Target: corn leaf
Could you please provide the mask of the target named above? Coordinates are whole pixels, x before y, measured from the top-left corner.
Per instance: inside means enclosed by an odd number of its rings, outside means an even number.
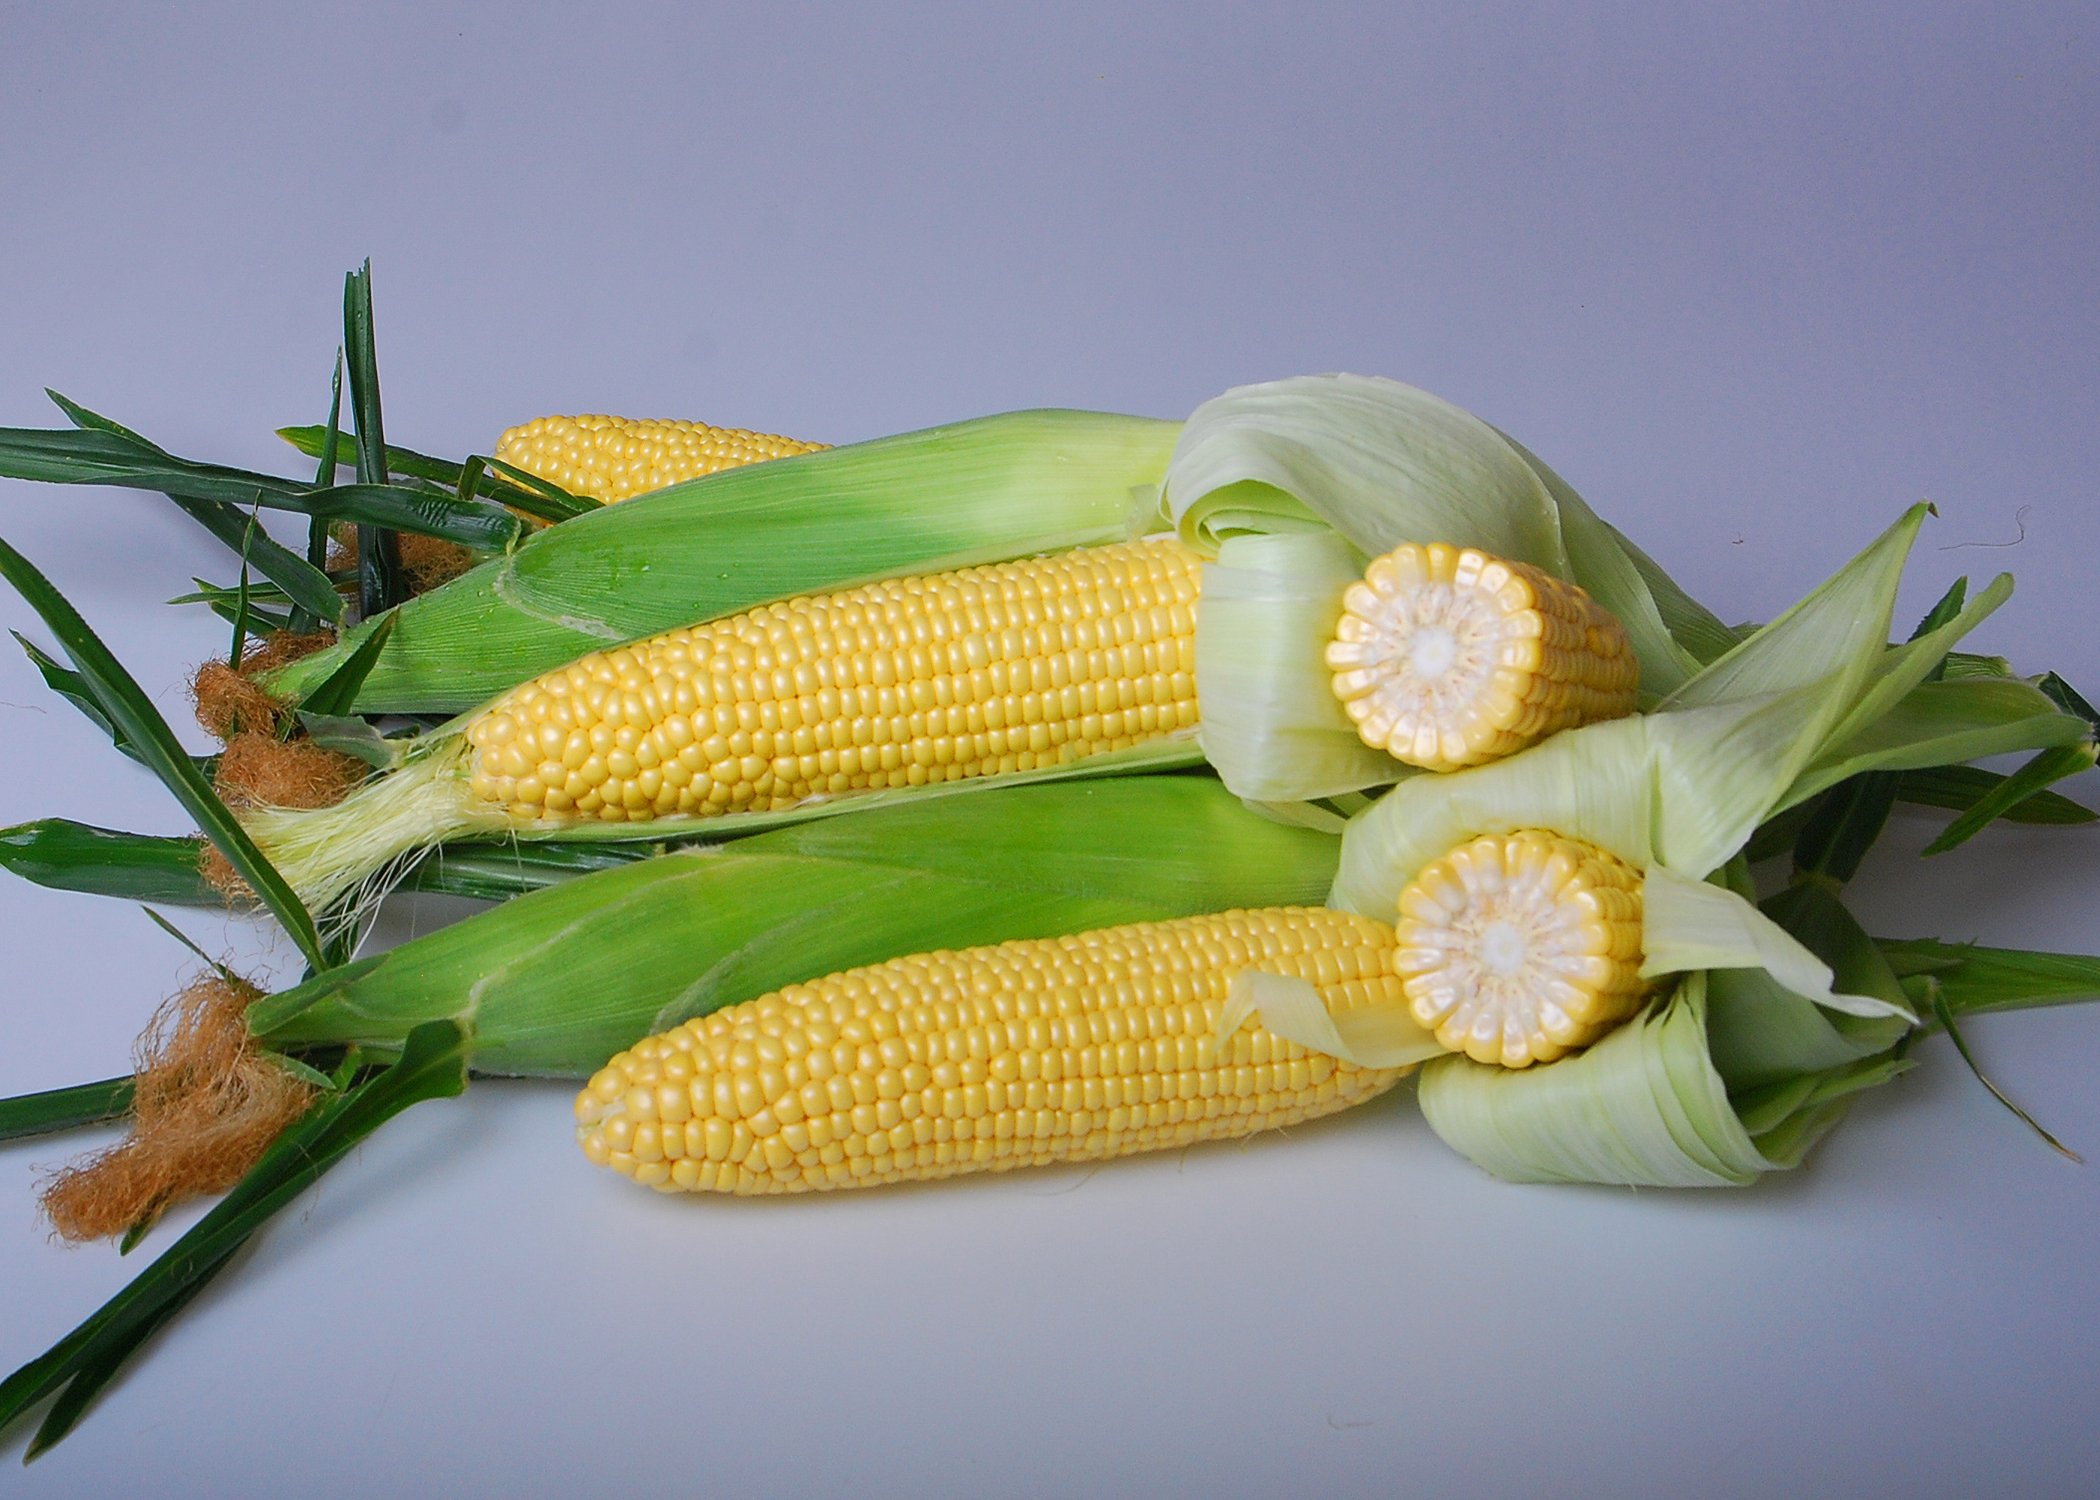
[[[205,1216],[123,1290],[47,1352],[0,1382],[0,1431],[47,1399],[56,1396],[26,1456],[33,1459],[67,1435],[95,1396],[147,1339],[217,1275],[244,1243],[379,1126],[416,1102],[461,1093],[471,1036],[458,1024],[445,1020],[417,1028],[405,1038],[398,1063],[365,1082],[326,1099],[276,1141],[261,1161]]]
[[[1944,766],[1907,770],[1899,774],[1899,800],[1916,805],[1966,812],[1998,789],[2007,778],[2002,774],[1971,766]],[[2057,792],[2042,790],[2029,793],[1998,813],[1999,820],[2018,824],[2073,825],[2100,821],[2100,814]]]
[[[226,899],[204,881],[199,867],[200,844],[196,839],[146,836],[108,830],[53,817],[0,830],[0,866],[34,883],[50,888],[170,905],[224,907]]]
[[[2084,720],[2062,712],[2032,685],[2015,678],[1953,678],[1916,687],[1882,717],[1843,741],[1826,746],[1779,799],[1778,808],[1794,805],[1852,776],[1871,770],[1908,770],[1957,763],[1989,755],[2073,744],[2087,736]]]
[[[2008,816],[2022,804],[2054,782],[2092,768],[2096,762],[2094,742],[2087,740],[2044,750],[1965,811],[1921,852],[1929,857],[1959,846],[1996,819]]]
[[[456,712],[613,641],[652,634],[781,598],[906,573],[982,563],[1065,547],[1127,539],[1133,489],[1161,481],[1178,424],[1094,413],[1040,411],[1014,413],[723,471],[533,533],[510,554],[403,605],[398,629],[360,695],[359,712]],[[270,680],[271,689],[295,697],[333,670],[361,638],[355,633],[336,648],[292,664]]]
[[[514,544],[524,529],[522,523],[504,507],[479,501],[463,501],[440,492],[407,486],[360,483],[310,491],[300,496],[298,505],[284,506],[323,520],[355,522],[361,530],[376,528],[413,532],[449,541],[483,552],[500,551]]]
[[[1065,933],[1233,907],[1317,903],[1333,873],[1334,838],[1275,824],[1245,810],[1211,777],[1144,777],[1014,789],[993,797],[922,800],[606,870],[528,895],[399,947],[358,975],[325,975],[255,1005],[249,1024],[274,1047],[351,1042],[385,1050],[421,1021],[454,1016],[476,1026],[475,1068],[487,1072],[586,1077],[622,1046],[688,1018],[784,985],[906,953]]]
[[[1921,977],[1936,979],[1945,1002],[1960,1016],[2100,1000],[2100,957],[1991,948],[1972,944],[1952,944],[1933,939],[1876,939],[1878,949],[1908,990]]]
[[[348,488],[367,490],[387,485],[388,471],[377,369],[371,290],[371,266],[369,257],[360,269],[346,274],[343,306],[344,340],[356,430],[356,485]],[[376,517],[357,517],[359,616],[368,620],[404,601],[409,594],[394,527]]]
[[[122,734],[274,914],[312,965],[327,968],[310,915],[223,803],[150,700],[69,603],[37,569],[5,542],[0,540],[0,571],[51,628],[109,722]]]
[[[133,1080],[128,1076],[0,1099],[0,1142],[55,1133],[118,1118],[130,1109],[133,1096]]]
[[[420,477],[457,490],[462,482],[463,465],[388,443],[386,450],[386,467],[389,473]],[[285,427],[276,430],[276,435],[310,458],[321,459],[326,444],[328,428],[314,425]],[[356,464],[355,437],[337,432],[331,468]]]
[[[373,668],[396,624],[396,616],[390,614],[377,621],[355,650],[349,653],[335,670],[298,700],[297,706],[302,715],[340,718],[348,715],[366,678]]]

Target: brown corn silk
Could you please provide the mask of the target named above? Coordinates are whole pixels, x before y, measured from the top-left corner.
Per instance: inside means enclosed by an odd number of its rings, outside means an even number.
[[[256,1163],[273,1140],[311,1105],[315,1089],[266,1058],[249,1037],[244,1013],[261,992],[246,983],[210,973],[165,1002],[136,1046],[135,1099],[128,1137],[116,1145],[68,1164],[45,1180],[39,1192],[44,1210],[59,1236],[75,1242],[124,1234],[188,1197],[226,1191]]]

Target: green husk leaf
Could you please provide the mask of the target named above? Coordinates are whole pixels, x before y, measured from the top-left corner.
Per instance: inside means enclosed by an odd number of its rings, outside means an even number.
[[[389,473],[423,478],[457,490],[461,484],[463,467],[461,463],[431,456],[389,443],[386,449],[386,467]],[[317,425],[279,428],[275,434],[305,455],[319,461],[326,446],[327,428]],[[331,467],[355,466],[356,461],[355,438],[338,432]]]
[[[371,289],[371,266],[369,257],[360,269],[346,274],[343,306],[344,340],[356,431],[356,486],[345,487],[368,492],[386,486],[388,477],[376,359]],[[393,521],[378,516],[336,517],[357,520],[359,615],[369,620],[405,600],[409,593]]]
[[[1942,1000],[1960,1016],[2100,1000],[2100,957],[1984,947],[1973,944],[1949,944],[1936,939],[1875,939],[1878,950],[1909,991],[1922,977],[1936,980]],[[1913,994],[1923,995],[1922,984]]]
[[[1793,863],[1796,875],[1817,874],[1841,885],[1853,879],[1865,855],[1878,839],[1892,811],[1901,782],[1901,773],[1878,771],[1858,774],[1837,785],[1815,803],[1815,810],[1802,827],[1794,844]]]
[[[301,496],[299,505],[287,507],[327,521],[355,522],[361,530],[375,528],[413,532],[453,542],[483,553],[500,552],[514,544],[524,531],[523,523],[502,506],[479,501],[463,501],[437,491],[401,485],[358,483],[313,491]]]
[[[1954,1013],[1945,998],[1936,979],[1926,975],[1923,985],[1931,998],[1931,1010],[1977,1081],[2005,1108],[2052,1148],[2075,1163],[2083,1165],[2084,1159],[2080,1154],[2066,1146],[2024,1109],[2016,1103],[1984,1073],[1962,1034]]]
[[[464,842],[442,845],[426,853],[406,875],[399,889],[460,896],[497,902],[566,882],[597,871],[617,868],[667,852],[663,843],[561,844],[512,840],[481,844]]]
[[[2036,679],[2037,688],[2064,711],[2082,719],[2089,725],[2096,736],[2100,736],[2100,712],[2053,670]]]
[[[20,877],[49,888],[169,905],[223,907],[226,899],[203,880],[199,865],[200,844],[196,839],[148,836],[108,830],[53,817],[0,830],[0,864]]]
[[[384,1051],[417,1022],[453,1015],[476,1025],[475,1068],[485,1072],[587,1077],[616,1050],[679,1021],[787,984],[908,953],[1059,934],[1240,906],[1316,904],[1333,873],[1334,838],[1274,824],[1245,810],[1212,777],[1153,777],[1016,788],[991,798],[928,798],[601,871],[518,899],[392,950],[367,971],[328,975],[257,1003],[249,1024],[271,1046],[353,1042]]]
[[[389,614],[376,622],[373,628],[332,673],[298,700],[297,707],[302,714],[338,720],[348,715],[366,678],[374,667],[397,622],[397,616]]]
[[[146,695],[63,596],[20,554],[0,539],[0,571],[42,618],[57,638],[108,720],[119,730],[278,919],[312,965],[326,967],[311,916],[227,808]]]
[[[55,1133],[119,1118],[130,1109],[133,1096],[133,1079],[128,1075],[96,1082],[0,1099],[0,1142]]]
[[[206,1215],[124,1289],[48,1351],[0,1382],[0,1430],[48,1398],[56,1397],[26,1456],[33,1459],[65,1437],[106,1384],[147,1339],[216,1276],[243,1244],[354,1147],[393,1116],[421,1100],[458,1095],[464,1088],[471,1035],[454,1021],[438,1021],[417,1028],[406,1037],[397,1064],[364,1083],[325,1099],[275,1142],[260,1162]]]
[[[1965,812],[1990,795],[2008,778],[2002,774],[1971,766],[1943,766],[1909,770],[1900,773],[1898,798],[1911,804]],[[2074,825],[2100,821],[2100,814],[2076,801],[2050,790],[2029,793],[1998,814],[2000,820],[2017,824]]]
[[[2093,741],[2087,740],[2074,744],[2055,747],[2039,753],[1964,812],[1921,852],[1929,857],[1958,847],[1999,817],[2003,817],[2054,782],[2093,768],[2097,760]]]
[[[2086,737],[2085,721],[2061,712],[2032,685],[2013,678],[1951,678],[1915,687],[1876,722],[1821,750],[1776,805],[1783,810],[1853,776],[1873,770],[1908,770],[1956,763],[1990,755],[2073,744]]]
[[[457,712],[612,641],[645,636],[777,599],[905,573],[949,568],[1128,538],[1132,488],[1159,483],[1180,426],[1148,419],[1069,411],[1012,413],[733,469],[595,511],[533,534],[510,555],[412,600],[355,707],[358,712]],[[327,675],[362,638],[354,634],[334,649],[289,665],[267,685],[292,697]]]

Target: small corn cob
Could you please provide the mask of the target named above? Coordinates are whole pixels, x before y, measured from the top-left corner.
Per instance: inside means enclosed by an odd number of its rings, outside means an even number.
[[[610,504],[687,480],[760,461],[821,450],[828,446],[740,429],[722,429],[688,421],[640,420],[601,415],[543,417],[504,431],[493,457],[579,495]]]
[[[1278,1128],[1342,1109],[1383,1091],[1408,1070],[1359,1068],[1275,1036],[1252,1018],[1221,1045],[1216,1033],[1233,973],[1252,969],[1311,981],[1332,1013],[1363,1006],[1403,1004],[1392,928],[1373,919],[1321,909],[1271,908],[1112,928],[1073,936],[909,957],[796,985],[694,1020],[616,1055],[577,1098],[578,1139],[587,1157],[657,1189],[773,1195],[1109,1157]]]
[[[474,797],[523,820],[594,818],[615,821],[786,808],[806,798],[1054,766],[1196,726],[1193,654],[1200,566],[1194,554],[1170,539],[877,583],[837,594],[788,601],[591,656],[511,691],[468,727]]]
[[[1568,727],[1634,712],[1639,664],[1623,626],[1579,588],[1523,563],[1496,559],[1470,548],[1407,544],[1371,563],[1364,581],[1347,589],[1336,639],[1326,648],[1334,689],[1365,742],[1408,764],[1447,771],[1502,757]]]
[[[1403,976],[1412,1014],[1445,1046],[1480,1061],[1516,1068],[1547,1062],[1593,1042],[1639,1008],[1648,987],[1640,978],[1643,904],[1640,874],[1601,849],[1540,831],[1523,831],[1508,836],[1479,838],[1426,867],[1401,895],[1396,970]]]

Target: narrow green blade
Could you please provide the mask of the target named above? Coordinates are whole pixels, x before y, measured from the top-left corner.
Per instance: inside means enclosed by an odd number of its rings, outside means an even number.
[[[139,835],[109,830],[53,817],[0,830],[0,865],[18,876],[49,888],[169,905],[223,907],[226,899],[203,879],[199,863],[201,847],[197,839]]]
[[[1929,857],[1958,847],[1998,818],[2004,817],[2056,781],[2092,768],[2096,760],[2094,743],[2089,741],[2043,750],[1959,816],[1921,852]]]
[[[151,701],[71,605],[30,562],[0,539],[0,571],[51,628],[111,723],[120,731],[277,918],[312,965],[327,968],[310,915],[226,807]]]
[[[463,464],[428,455],[389,443],[386,449],[386,468],[391,473],[419,477],[457,489],[461,482]],[[326,443],[327,429],[318,425],[279,428],[276,434],[306,456],[320,460]],[[354,438],[337,432],[334,466],[354,466],[356,459]]]
[[[132,1078],[126,1076],[0,1100],[0,1142],[54,1133],[117,1118],[130,1109],[133,1092]]]

